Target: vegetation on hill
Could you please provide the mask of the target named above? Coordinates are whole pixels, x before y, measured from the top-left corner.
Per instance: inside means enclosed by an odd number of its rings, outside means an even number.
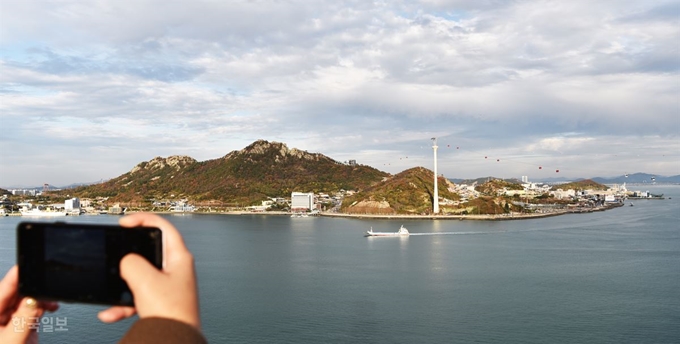
[[[567,190],[571,189],[576,190],[606,190],[610,188],[602,184],[596,182],[590,179],[585,179],[579,181],[568,183],[556,185],[551,188],[555,190],[558,189]]]
[[[513,184],[521,184],[521,181],[515,178],[508,178],[506,179],[502,178],[498,178],[491,176],[487,176],[489,177],[482,177],[474,179],[449,179],[453,182],[459,184],[464,184],[471,185],[475,183],[480,184],[482,184],[487,182],[491,180],[498,180],[507,182]]]
[[[483,214],[501,214],[509,212],[511,208],[517,208],[511,205],[511,203],[506,200],[500,198],[487,196],[483,196],[471,200],[465,204],[465,209],[464,207],[463,213],[476,215]]]
[[[523,190],[523,186],[518,182],[502,180],[503,179],[490,179],[478,185],[474,189],[482,194],[482,195],[495,196],[505,190]]]
[[[416,167],[402,172],[379,183],[361,192],[345,198],[340,211],[345,213],[362,214],[367,213],[374,214],[418,214],[431,213],[433,208],[433,197],[434,183],[432,171],[422,167]],[[452,201],[460,199],[459,195],[449,189],[454,185],[444,178],[438,177],[438,194],[441,199]]]
[[[232,152],[221,158],[200,162],[186,156],[157,157],[149,161],[140,163],[129,172],[104,183],[67,190],[70,194],[82,197],[108,196],[112,202],[136,202],[168,198],[188,198],[194,202],[202,203],[217,202],[237,204],[255,204],[270,197],[286,197],[293,191],[306,192],[325,192],[329,193],[341,190],[361,190],[367,188],[383,179],[389,174],[365,165],[346,165],[321,154],[290,149],[283,143],[258,140],[242,150]]]

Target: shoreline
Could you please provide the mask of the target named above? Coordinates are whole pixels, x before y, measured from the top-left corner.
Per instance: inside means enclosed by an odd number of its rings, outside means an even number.
[[[593,208],[586,208],[568,209],[557,211],[541,213],[512,213],[493,215],[495,214],[465,215],[418,215],[396,214],[351,214],[327,212],[321,212],[315,215],[310,215],[310,217],[319,216],[341,218],[376,219],[398,219],[402,220],[406,219],[421,220],[456,220],[491,221],[520,220],[541,218],[557,216],[569,214],[577,214],[590,213],[609,210],[623,206],[623,204],[615,204],[611,205]],[[160,212],[156,211],[151,213],[166,215],[229,215],[233,216],[252,215],[266,215],[289,216],[293,213],[281,211],[258,212],[242,211],[218,212],[170,212],[164,211]],[[130,211],[126,213],[134,213],[139,211]]]
[[[608,210],[624,206],[623,202],[614,204],[592,208],[577,208],[538,213],[508,213],[493,215],[495,214],[482,214],[476,215],[472,214],[462,215],[431,215],[387,214],[350,214],[330,212],[319,212],[309,217],[319,216],[341,218],[372,219],[389,219],[412,220],[452,220],[493,221],[520,220],[533,219],[557,216],[569,214],[577,214],[590,213]],[[191,212],[149,211],[129,210],[124,213],[129,214],[141,212],[147,212],[160,215],[175,215],[179,216],[194,215],[224,215],[231,216],[254,215],[263,215],[290,216],[294,213],[283,211],[273,211],[257,212],[247,211],[201,212],[197,211]],[[86,213],[76,216],[98,216],[98,213]],[[20,216],[20,213],[9,213],[4,216]],[[122,216],[125,214],[105,214],[104,215]]]
[[[409,215],[397,214],[391,215],[369,214],[352,214],[330,213],[321,213],[320,216],[344,218],[358,218],[381,219],[397,219],[406,220],[410,219],[417,220],[457,220],[461,221],[465,220],[480,221],[492,221],[515,220],[519,220],[557,216],[571,213],[567,211],[559,211],[561,212],[542,213],[534,214],[517,213],[493,215],[494,214],[468,215]]]

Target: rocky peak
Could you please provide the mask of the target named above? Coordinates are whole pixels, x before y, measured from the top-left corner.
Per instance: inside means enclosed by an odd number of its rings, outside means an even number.
[[[239,151],[233,151],[223,158],[228,159],[238,156],[268,155],[274,153],[276,162],[280,162],[290,157],[302,159],[319,161],[321,154],[317,153],[311,153],[293,148],[291,150],[285,143],[275,142],[269,142],[265,140],[258,140]]]
[[[149,171],[158,170],[163,168],[167,166],[173,167],[175,170],[179,170],[184,167],[191,164],[196,163],[196,160],[188,156],[173,155],[166,158],[156,157],[151,160],[147,162],[143,162],[134,167],[130,172],[131,175],[141,170],[145,170]]]

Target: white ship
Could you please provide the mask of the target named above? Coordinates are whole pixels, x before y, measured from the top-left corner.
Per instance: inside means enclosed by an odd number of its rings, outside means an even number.
[[[372,228],[368,231],[367,231],[365,236],[382,236],[391,237],[408,236],[410,235],[409,231],[402,225],[398,231],[396,232],[373,232]]]

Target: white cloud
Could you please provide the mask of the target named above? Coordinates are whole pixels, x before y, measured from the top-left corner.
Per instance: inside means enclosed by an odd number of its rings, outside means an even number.
[[[194,1],[0,2],[0,125],[13,129],[0,142],[17,149],[1,152],[0,185],[40,183],[51,177],[54,184],[113,177],[128,170],[137,163],[159,155],[186,154],[200,160],[216,158],[259,139],[284,141],[293,147],[326,154],[338,160],[354,159],[393,173],[430,161],[429,137],[436,136],[449,145],[460,146],[456,153],[466,163],[448,162],[451,152],[442,148],[442,170],[447,176],[522,175],[537,164],[564,166],[560,173],[570,176],[614,175],[637,168],[661,175],[680,174],[678,163],[665,157],[678,156],[680,130],[678,24],[679,3],[636,1],[510,1],[435,0],[388,2],[281,2],[275,3]],[[44,158],[46,149],[69,163],[53,163],[45,176],[26,174],[32,156]],[[640,149],[663,153],[659,156],[620,154],[631,141]],[[71,148],[78,147],[82,174],[73,175]],[[503,167],[480,160],[483,155],[500,157]]]

